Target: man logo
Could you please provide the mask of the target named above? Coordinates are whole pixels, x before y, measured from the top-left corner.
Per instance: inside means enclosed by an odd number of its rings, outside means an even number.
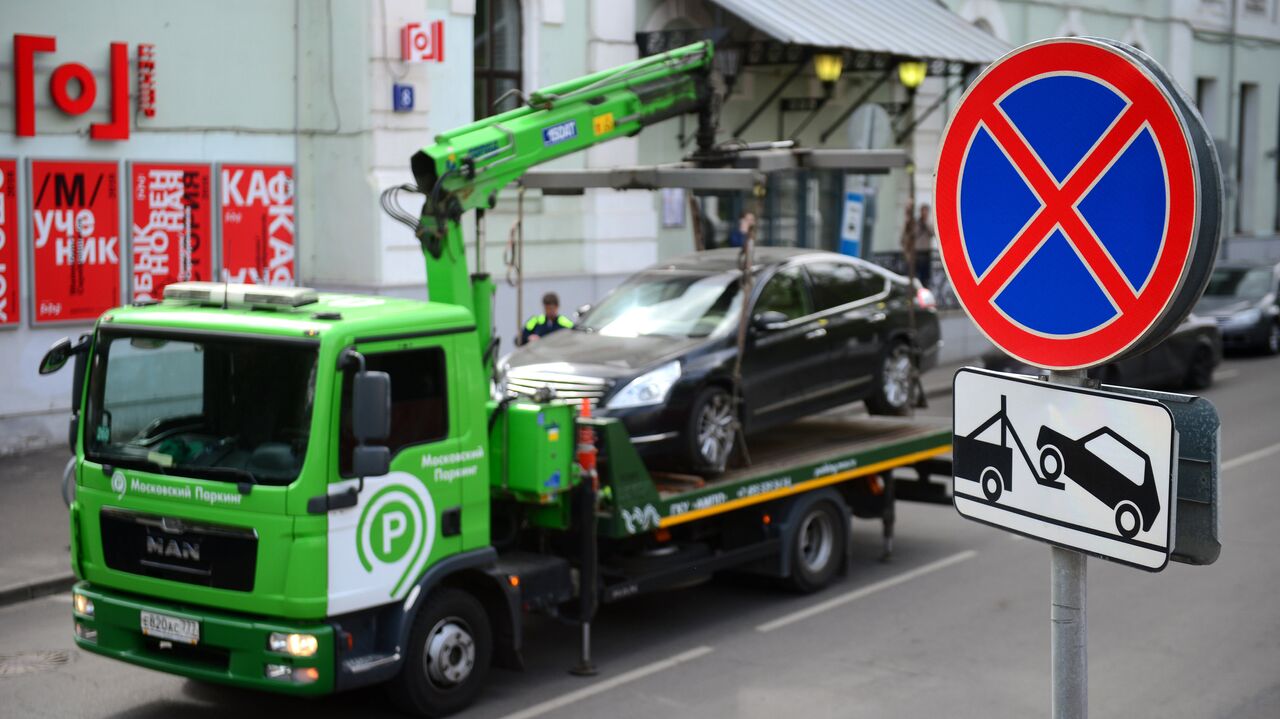
[[[389,595],[396,596],[421,566],[429,553],[434,533],[434,508],[431,504],[429,494],[424,498],[409,488],[399,485],[389,485],[376,492],[366,505],[356,528],[357,554],[361,564],[368,573],[392,571],[399,575]]]
[[[127,482],[125,477],[119,470],[112,474],[111,483],[111,488],[118,496],[118,498],[122,498],[126,491],[127,487]]]

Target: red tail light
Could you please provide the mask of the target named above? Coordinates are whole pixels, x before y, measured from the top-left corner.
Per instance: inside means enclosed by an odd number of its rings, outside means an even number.
[[[916,306],[923,309],[936,309],[937,304],[935,296],[928,288],[918,285],[915,300]]]

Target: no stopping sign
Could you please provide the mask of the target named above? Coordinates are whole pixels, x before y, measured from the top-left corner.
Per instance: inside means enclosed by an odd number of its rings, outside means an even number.
[[[1029,363],[1056,370],[1087,367],[1148,347],[1169,333],[1199,298],[1216,254],[1222,193],[1216,155],[1202,122],[1164,71],[1139,51],[1109,41],[1075,38],[1044,41],[1021,47],[988,67],[966,92],[943,137],[935,186],[936,225],[945,269],[960,302],[983,332],[1002,350]]]

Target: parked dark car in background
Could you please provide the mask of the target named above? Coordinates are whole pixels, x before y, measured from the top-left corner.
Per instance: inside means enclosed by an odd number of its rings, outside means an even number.
[[[1246,349],[1260,351],[1273,355],[1280,352],[1280,263],[1221,263],[1215,267],[1205,291],[1194,311],[1198,314],[1214,318],[1222,332],[1224,344],[1228,349]]]
[[[520,349],[498,364],[498,386],[507,396],[530,395],[547,386],[564,400],[592,399],[599,415],[620,417],[645,461],[657,466],[706,473],[722,471],[734,446],[732,390],[741,304],[739,249],[721,249],[692,254],[655,265],[632,276],[579,318],[573,331],[556,333]],[[874,413],[905,414],[911,405],[917,371],[935,366],[941,341],[939,324],[931,294],[915,282],[864,261],[825,251],[757,247],[742,366],[742,421],[747,432],[759,432],[806,415],[860,400]]]
[[[1212,384],[1214,371],[1221,361],[1223,344],[1221,335],[1215,322],[1211,319],[1191,314],[1159,345],[1143,353],[1127,357],[1089,369],[1089,376],[1114,385],[1199,390],[1207,388]],[[1047,374],[1047,370],[1026,364],[994,349],[981,356],[982,366],[992,370],[1022,374],[1041,375]]]

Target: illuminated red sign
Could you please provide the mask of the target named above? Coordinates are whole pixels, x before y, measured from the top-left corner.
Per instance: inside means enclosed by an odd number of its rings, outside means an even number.
[[[429,23],[408,23],[401,30],[401,61],[414,63],[431,61],[444,62],[444,21],[437,20]]]
[[[222,279],[229,282],[291,286],[295,283],[295,252],[293,167],[287,166],[223,164],[220,168],[222,244]]]
[[[0,326],[16,325],[20,322],[18,241],[16,201],[17,182],[16,177],[16,161],[12,159],[0,159]]]
[[[33,289],[36,321],[91,320],[120,302],[120,289],[118,169],[114,162],[57,162],[33,161],[31,174]]]
[[[130,182],[132,221],[130,252],[132,259],[132,301],[157,300],[162,299],[164,286],[174,282],[212,279],[211,202],[211,168],[204,164],[168,164],[136,163],[131,165]]]
[[[54,53],[57,47],[56,37],[15,34],[13,67],[15,96],[14,103],[16,136],[31,137],[36,135],[34,62],[36,53]],[[113,41],[110,45],[110,122],[91,124],[90,137],[94,140],[127,140],[129,136],[128,93],[128,44]],[[70,62],[55,67],[49,82],[49,93],[54,105],[68,115],[82,115],[93,106],[98,94],[98,86],[90,70],[80,63]]]
[[[154,44],[138,44],[137,49],[137,70],[138,74],[137,87],[138,109],[146,118],[154,118],[156,114],[156,105],[155,48]]]

